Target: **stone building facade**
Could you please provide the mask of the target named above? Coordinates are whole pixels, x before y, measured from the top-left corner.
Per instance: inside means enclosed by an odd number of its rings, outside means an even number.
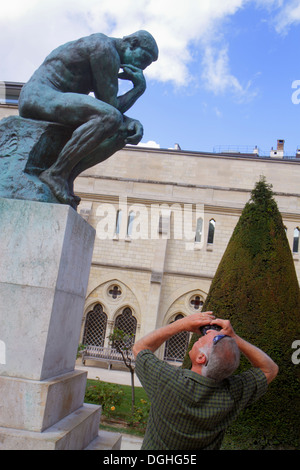
[[[126,147],[106,161],[82,173],[76,181],[75,191],[83,199],[78,210],[96,230],[96,239],[83,320],[82,341],[86,338],[90,316],[96,318],[95,310],[101,308],[101,321],[102,329],[100,334],[103,346],[109,345],[107,337],[122,315],[130,313],[135,320],[132,331],[137,339],[152,330],[175,320],[181,315],[188,315],[200,309],[206,297],[213,277],[236,224],[255,184],[263,175],[272,186],[286,229],[298,277],[300,280],[299,247],[300,209],[299,177],[300,173],[300,159],[262,158],[256,155],[232,154],[214,154],[133,147]],[[159,351],[160,357],[170,360],[179,360],[189,338],[184,334],[170,342]]]
[[[255,184],[263,175],[272,186],[284,222],[298,277],[300,279],[299,245],[300,223],[300,160],[297,153],[289,159],[284,156],[284,143],[281,139],[278,143],[278,152],[272,151],[269,157],[260,157],[255,148],[253,154],[235,153],[210,153],[182,151],[178,145],[173,149],[157,149],[127,146],[104,162],[89,169],[80,175],[75,182],[75,192],[82,198],[78,211],[96,230],[96,237],[88,287],[82,322],[81,343],[107,347],[109,343],[108,336],[116,326],[132,334],[134,341],[154,329],[201,309],[216,270],[236,224]],[[0,82],[0,119],[12,114],[18,114],[17,101],[18,84],[4,84]],[[159,357],[172,361],[180,361],[188,343],[188,335],[184,333],[172,339],[158,351]]]

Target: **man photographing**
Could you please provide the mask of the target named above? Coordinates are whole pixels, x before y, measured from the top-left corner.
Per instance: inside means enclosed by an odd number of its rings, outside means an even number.
[[[261,350],[238,336],[233,329],[229,321],[215,318],[211,312],[201,312],[183,318],[150,333],[135,343],[133,350],[136,360],[136,373],[148,396],[151,404],[147,428],[142,449],[157,450],[212,450],[220,448],[226,429],[242,410],[260,398],[267,391],[267,386],[277,375],[278,367],[270,357]],[[154,353],[163,343],[176,334],[185,331],[199,333],[200,328],[206,325],[219,328],[219,330],[209,329],[194,344],[189,353],[192,364],[191,370],[177,368],[157,358]],[[232,375],[239,365],[239,355],[241,351],[253,365],[249,370],[240,374]]]

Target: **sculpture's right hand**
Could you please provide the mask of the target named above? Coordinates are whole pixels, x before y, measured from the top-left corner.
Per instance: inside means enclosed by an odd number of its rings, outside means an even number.
[[[128,133],[126,140],[126,143],[133,144],[135,145],[139,143],[143,136],[143,127],[141,123],[137,120],[132,120],[128,125],[127,129]]]

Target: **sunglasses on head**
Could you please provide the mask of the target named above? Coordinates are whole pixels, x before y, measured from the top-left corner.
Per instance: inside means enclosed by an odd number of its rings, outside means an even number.
[[[215,345],[221,340],[225,337],[228,337],[228,335],[220,334],[222,335],[216,335],[213,339],[213,344]]]
[[[216,335],[213,339],[213,345],[215,345],[225,337],[229,337],[228,335],[220,334],[221,335]],[[208,364],[209,360],[207,356],[206,355],[207,360],[205,364],[205,368]]]

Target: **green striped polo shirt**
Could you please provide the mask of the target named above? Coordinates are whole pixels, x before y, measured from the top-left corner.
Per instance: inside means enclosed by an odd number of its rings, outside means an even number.
[[[234,375],[221,382],[217,382],[190,370],[175,367],[159,359],[150,350],[143,350],[138,354],[136,362],[136,373],[151,402],[151,407],[142,449],[155,450],[212,450],[220,448],[226,428],[238,415],[240,411],[260,398],[267,391],[267,379],[260,369],[252,368],[243,373]]]

